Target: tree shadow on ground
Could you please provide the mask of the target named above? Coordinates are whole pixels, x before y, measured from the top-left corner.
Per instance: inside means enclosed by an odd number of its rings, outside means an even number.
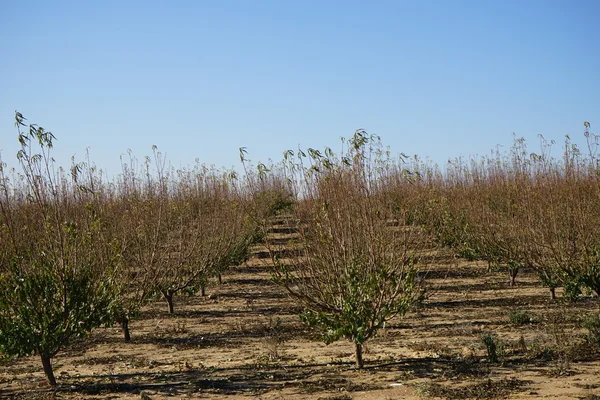
[[[430,301],[425,303],[423,307],[427,309],[461,309],[466,310],[472,308],[484,309],[496,307],[497,308],[505,308],[509,309],[515,306],[517,300],[520,304],[534,305],[543,302],[547,302],[547,300],[537,295],[529,295],[531,296],[508,297],[485,299],[478,299],[474,300],[470,299],[461,300],[439,301]]]
[[[67,377],[61,378],[61,384],[55,389],[42,389],[35,387],[30,389],[10,392],[0,392],[0,398],[52,398],[45,395],[56,393],[72,393],[87,396],[103,394],[110,398],[111,393],[118,395],[126,393],[137,395],[144,392],[150,396],[184,396],[199,392],[223,395],[258,395],[274,390],[280,390],[284,388],[295,388],[300,393],[309,394],[319,392],[345,392],[377,390],[382,388],[381,384],[355,383],[354,374],[358,373],[351,362],[310,363],[286,364],[275,361],[261,365],[254,363],[241,366],[209,368],[185,368],[179,371],[163,372],[146,372],[80,376],[76,378]],[[370,374],[376,371],[397,373],[400,380],[429,379],[435,381],[441,379],[454,381],[488,379],[493,370],[500,367],[511,369],[517,368],[539,372],[539,366],[532,365],[532,360],[526,357],[510,357],[502,365],[485,362],[481,356],[464,359],[448,357],[426,357],[424,358],[405,358],[390,362],[375,362],[366,360],[363,374]],[[514,385],[514,392],[521,391],[524,385]]]

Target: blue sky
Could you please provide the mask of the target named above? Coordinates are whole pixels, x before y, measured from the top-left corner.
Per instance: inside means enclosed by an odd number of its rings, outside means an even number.
[[[13,123],[15,109],[57,135],[55,155],[60,164],[67,166],[72,155],[81,160],[87,146],[95,163],[113,174],[119,171],[119,156],[130,149],[141,158],[150,154],[152,145],[157,145],[176,167],[194,164],[194,160],[226,167],[238,166],[238,147],[246,146],[253,161],[280,160],[283,151],[296,146],[339,149],[339,138],[362,128],[381,137],[394,153],[418,154],[439,162],[462,155],[485,154],[497,144],[510,146],[512,132],[529,139],[531,150],[538,150],[537,133],[560,142],[566,133],[581,139],[585,119],[591,122],[593,132],[599,133],[600,117],[600,1],[286,1],[26,1],[0,0],[0,143],[3,159],[11,163],[18,148]]]

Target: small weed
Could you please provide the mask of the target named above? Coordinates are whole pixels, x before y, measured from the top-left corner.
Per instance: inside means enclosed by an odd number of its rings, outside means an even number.
[[[281,341],[278,337],[270,336],[266,336],[261,342],[262,345],[265,352],[266,357],[271,361],[279,360],[281,356],[280,347]]]
[[[515,325],[520,326],[533,323],[535,322],[534,318],[527,312],[522,310],[510,310],[508,313],[508,318],[511,324]]]
[[[282,323],[280,318],[274,318],[269,317],[268,322],[262,325],[262,330],[264,333],[264,337],[261,343],[265,351],[266,358],[270,361],[276,361],[281,359],[281,354],[280,349],[281,345],[284,341],[282,334]]]
[[[408,345],[413,350],[433,353],[434,357],[450,359],[455,355],[448,345],[444,343],[432,341],[432,342],[425,341],[421,342],[415,342]]]
[[[527,352],[527,356],[532,359],[536,359],[546,361],[550,361],[555,357],[555,353],[548,339],[543,335],[539,335],[531,341],[527,346],[526,344]]]
[[[503,359],[504,355],[504,344],[498,339],[496,335],[489,333],[483,333],[479,336],[486,349],[488,361],[492,363],[498,363]]]
[[[523,335],[521,335],[516,346],[517,350],[523,353],[527,353],[528,349],[527,344]]]
[[[566,352],[559,352],[556,357],[552,364],[552,367],[549,373],[550,376],[558,377],[563,376],[568,376],[572,375],[572,371],[570,371],[571,362],[570,355]]]
[[[458,336],[469,336],[474,334],[479,333],[479,328],[476,326],[471,322],[463,322],[459,323],[456,323],[451,327],[453,335]]]
[[[181,322],[177,321],[174,325],[171,325],[165,328],[165,332],[167,335],[174,334],[184,334],[189,332],[189,330],[185,321]]]

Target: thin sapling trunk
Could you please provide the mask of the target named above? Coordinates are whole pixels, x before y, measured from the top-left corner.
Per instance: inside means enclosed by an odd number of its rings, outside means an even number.
[[[364,365],[363,356],[363,351],[362,344],[357,342],[355,342],[355,365],[358,369],[362,369]]]
[[[129,327],[129,320],[126,316],[121,322],[121,326],[123,331],[124,339],[125,342],[127,342],[131,341],[131,339]]]
[[[174,314],[174,310],[173,299],[174,292],[170,290],[163,292],[163,295],[168,304],[169,314]]]
[[[57,384],[54,374],[53,369],[51,362],[51,357],[50,357],[46,355],[41,355],[41,359],[44,371],[45,374],[48,380],[48,383],[52,386],[56,386]]]

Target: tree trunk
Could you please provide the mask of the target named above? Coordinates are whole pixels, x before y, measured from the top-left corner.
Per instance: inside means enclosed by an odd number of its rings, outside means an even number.
[[[218,273],[218,283],[221,284],[222,284],[222,274],[220,273]]]
[[[555,287],[550,287],[551,299],[554,300],[556,299]]]
[[[362,369],[364,365],[363,359],[362,348],[362,344],[357,342],[355,342],[355,364],[358,369]]]
[[[48,381],[51,386],[56,386],[57,383],[54,375],[50,357],[49,356],[41,355],[41,359],[43,366],[44,371],[47,377]]]
[[[168,304],[169,310],[169,314],[174,314],[173,297],[173,292],[169,291],[165,292],[167,293],[163,293],[164,296]]]
[[[516,284],[516,277],[518,273],[518,269],[511,269],[509,270],[510,278],[510,286],[515,286]]]
[[[124,341],[127,342],[131,341],[131,338],[129,328],[129,319],[126,317],[125,316],[121,322],[121,326],[123,331],[124,337]]]
[[[205,284],[201,284],[201,295],[202,297],[206,296],[206,288]]]

